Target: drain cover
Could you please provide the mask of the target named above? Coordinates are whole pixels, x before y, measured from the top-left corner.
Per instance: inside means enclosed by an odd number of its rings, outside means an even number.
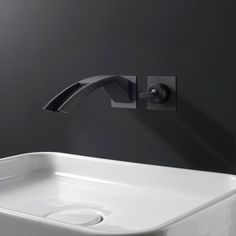
[[[63,211],[55,212],[51,214],[48,215],[47,218],[55,220],[62,222],[76,225],[87,226],[95,225],[103,220],[102,216],[95,212],[91,210],[65,210]]]

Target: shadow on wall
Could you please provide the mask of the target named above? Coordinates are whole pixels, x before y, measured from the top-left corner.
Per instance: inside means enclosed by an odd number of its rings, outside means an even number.
[[[228,131],[184,100],[185,99],[179,97],[178,102],[181,106],[177,113],[159,112],[157,115],[151,116],[149,112],[143,112],[138,114],[137,118],[148,126],[148,128],[160,136],[183,158],[188,160],[191,164],[192,168],[197,169],[203,169],[205,170],[229,173],[233,169],[232,164],[234,160],[234,136]],[[155,113],[158,111],[150,111]]]

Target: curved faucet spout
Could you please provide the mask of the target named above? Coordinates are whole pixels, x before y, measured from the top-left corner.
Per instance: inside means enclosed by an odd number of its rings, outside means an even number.
[[[47,103],[43,108],[43,109],[55,112],[65,112],[68,108],[70,103],[76,98],[80,102],[91,93],[95,90],[101,87],[105,88],[105,89],[110,96],[114,102],[127,103],[132,103],[132,91],[131,87],[133,83],[126,78],[121,76],[111,75],[102,75],[100,76],[96,76],[84,79],[73,84],[63,90]]]

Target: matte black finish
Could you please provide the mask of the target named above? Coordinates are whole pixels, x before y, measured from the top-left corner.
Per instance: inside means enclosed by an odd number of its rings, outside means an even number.
[[[121,76],[129,80],[130,82],[131,88],[130,86],[131,93],[130,91],[131,98],[131,102],[127,103],[121,102],[117,102],[112,99],[111,100],[111,107],[114,108],[121,108],[136,109],[138,106],[137,89],[137,77],[135,76],[129,76],[125,75],[127,76]]]
[[[76,98],[77,103],[80,103],[86,97],[99,88],[102,87],[106,90],[114,102],[123,103],[133,103],[132,87],[132,83],[126,78],[122,76],[112,75],[99,75],[101,76],[96,76],[84,79],[73,84],[66,88],[58,94],[45,105],[43,109],[50,111],[57,112],[66,112],[67,109]]]
[[[235,0],[199,1],[195,0],[36,0],[0,0],[0,7],[0,115],[0,157],[32,151],[59,151],[129,161],[231,173],[236,174],[236,111],[235,107],[236,95],[235,63],[236,47],[236,27]],[[147,111],[145,100],[140,103],[140,109],[111,109],[110,98],[101,88],[97,90],[84,100],[79,109],[65,115],[42,111],[41,107],[55,94],[61,89],[81,78],[100,74],[137,75],[139,79],[139,93],[145,91],[147,75],[160,75],[177,76],[178,112]]]
[[[150,99],[147,99],[147,108],[148,110],[167,111],[176,111],[177,107],[177,94],[176,77],[174,76],[148,76],[147,79],[147,90],[150,91],[153,89],[157,89],[157,95]]]
[[[164,84],[151,84],[153,85],[149,85],[146,92],[144,92],[140,93],[140,97],[141,99],[145,99],[149,101],[151,103],[158,104],[162,104],[168,101],[168,100],[170,96],[170,91],[169,87]]]

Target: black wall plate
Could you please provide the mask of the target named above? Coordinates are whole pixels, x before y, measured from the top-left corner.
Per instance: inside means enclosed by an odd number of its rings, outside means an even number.
[[[177,109],[177,92],[176,77],[174,76],[148,76],[147,79],[147,88],[151,86],[152,85],[164,84],[165,85],[169,88],[170,94],[169,99],[164,103],[158,104],[150,102],[152,101],[147,101],[147,109],[150,110],[169,111],[176,111]]]
[[[111,107],[115,108],[119,108],[136,109],[137,107],[137,78],[136,76],[120,75],[123,77],[127,79],[132,83],[131,90],[132,98],[132,102],[130,103],[122,103],[114,102],[111,98]]]

